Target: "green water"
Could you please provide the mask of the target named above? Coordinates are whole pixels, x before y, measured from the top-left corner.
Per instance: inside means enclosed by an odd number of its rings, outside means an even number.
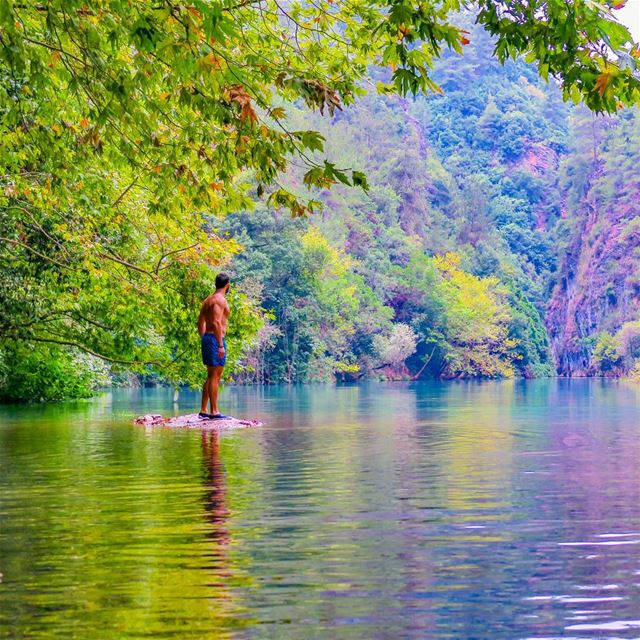
[[[245,388],[225,390],[223,408],[235,415],[261,418],[265,427],[221,434],[132,426],[131,417],[145,412],[174,412],[169,390],[119,390],[87,403],[0,408],[0,638],[358,638],[630,638],[640,636],[640,386],[619,382],[561,380],[493,383],[373,384],[349,387]],[[198,406],[196,394],[185,394],[178,411],[189,412]]]

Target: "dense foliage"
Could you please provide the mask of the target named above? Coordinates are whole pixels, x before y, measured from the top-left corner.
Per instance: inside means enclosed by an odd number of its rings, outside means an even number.
[[[584,256],[580,286],[603,300],[584,299],[584,319],[570,317],[558,335],[572,337],[571,326],[585,326],[577,348],[588,363],[594,352],[594,365],[583,370],[583,374],[621,375],[635,368],[635,358],[615,354],[615,365],[599,366],[598,333],[605,329],[613,335],[638,317],[638,298],[637,191],[633,175],[640,138],[635,111],[626,111],[614,118],[599,117],[563,104],[557,88],[541,83],[532,67],[520,60],[501,65],[487,59],[492,40],[469,24],[471,42],[462,60],[447,56],[436,65],[433,75],[445,89],[444,95],[413,100],[369,96],[328,123],[300,111],[295,117],[318,128],[327,140],[327,151],[344,164],[363,167],[370,183],[367,193],[338,188],[319,193],[325,206],[321,215],[292,223],[302,231],[311,225],[321,232],[384,306],[378,313],[367,311],[372,330],[345,332],[349,349],[341,352],[349,370],[336,366],[332,374],[339,378],[379,373],[388,376],[537,376],[555,373],[573,373],[563,365],[565,347],[547,338],[547,326],[555,337],[553,314],[546,318],[549,299],[576,268],[570,239],[584,237],[584,222],[594,218],[587,208],[598,204],[604,219],[592,225],[585,240],[593,249]],[[239,217],[230,215],[228,232],[246,247],[236,260],[238,278],[256,274],[270,292],[263,302],[275,314],[268,345],[261,346],[260,380],[307,380],[319,372],[313,363],[330,353],[311,349],[297,351],[297,376],[281,375],[287,333],[312,326],[315,332],[334,322],[331,310],[287,328],[278,300],[307,310],[314,291],[296,297],[296,270],[270,279],[252,264],[276,264],[281,271],[288,259],[281,253],[295,235],[285,234],[286,218],[267,218],[279,245],[276,255],[268,248],[274,240]],[[606,235],[607,220],[620,222],[613,236]],[[303,179],[294,170],[288,184],[294,190]],[[403,361],[387,362],[391,352],[404,355]],[[454,271],[441,269],[453,253]],[[565,310],[572,306],[566,300],[558,302]]]
[[[36,4],[0,0],[0,343],[6,398],[85,395],[94,360],[77,357],[80,352],[140,373],[154,370],[172,382],[196,382],[198,353],[195,320],[200,300],[210,291],[216,271],[231,264],[242,243],[240,230],[227,230],[260,200],[260,209],[286,209],[296,217],[317,210],[322,200],[329,212],[317,229],[287,221],[291,253],[278,268],[292,274],[291,290],[254,273],[255,285],[236,290],[230,329],[230,373],[270,380],[324,379],[336,373],[346,376],[378,367],[404,368],[373,338],[379,333],[397,340],[404,354],[414,339],[416,364],[445,375],[501,375],[545,364],[546,352],[533,308],[554,259],[531,225],[532,203],[545,184],[485,182],[495,140],[506,162],[521,155],[518,140],[530,135],[535,107],[508,114],[501,96],[481,96],[482,113],[466,112],[468,131],[453,126],[441,141],[443,162],[427,158],[418,133],[402,167],[380,161],[366,145],[366,133],[355,123],[360,107],[338,112],[364,94],[372,63],[381,94],[446,91],[444,101],[454,100],[444,76],[456,67],[452,56],[434,73],[431,66],[449,49],[457,55],[474,39],[502,61],[522,55],[538,63],[537,74],[558,80],[565,98],[581,99],[598,112],[639,101],[638,51],[607,6],[583,0],[571,3],[530,1],[512,6],[492,0],[412,4],[404,0],[300,3],[213,1],[143,3],[65,0]],[[445,102],[419,100],[414,104],[372,97],[368,105],[405,132],[393,138],[405,146],[416,121],[437,123],[449,107]],[[420,302],[403,300],[402,272],[414,253],[428,262],[438,286]],[[446,186],[464,175],[479,200],[489,198],[502,246],[494,252],[478,204]],[[465,324],[437,313],[439,303],[461,313],[478,314],[473,335],[455,333]],[[26,378],[19,373],[54,358],[68,383],[52,383],[51,370]],[[336,118],[353,133],[335,146],[319,114]],[[467,310],[459,281],[489,297],[482,310]],[[472,148],[471,158],[459,153],[459,171],[443,163],[447,148]],[[324,191],[337,182],[361,187],[366,191],[337,192],[338,208]],[[477,12],[479,23],[497,38],[492,42],[473,31],[465,7]],[[357,249],[346,233],[370,233],[376,241]],[[243,373],[239,362],[246,353],[260,366]],[[263,225],[276,235],[277,220],[267,213]],[[404,304],[417,305],[412,319],[401,315]],[[526,266],[507,263],[517,253],[525,257]],[[374,218],[391,220],[382,234]],[[320,190],[320,197],[309,197],[303,186]],[[292,158],[299,168],[284,176]],[[436,258],[458,249],[461,257]],[[535,73],[529,68],[525,75],[532,87]],[[45,382],[62,391],[42,391]],[[263,318],[259,304],[274,315]],[[282,363],[268,356],[282,353]]]

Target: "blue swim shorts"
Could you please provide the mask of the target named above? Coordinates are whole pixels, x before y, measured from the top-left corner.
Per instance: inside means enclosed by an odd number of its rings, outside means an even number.
[[[224,366],[226,362],[226,351],[227,349],[225,336],[223,339],[223,345],[225,349],[225,358],[218,358],[218,341],[213,333],[205,333],[202,337],[201,341],[202,359],[204,365],[211,366]]]

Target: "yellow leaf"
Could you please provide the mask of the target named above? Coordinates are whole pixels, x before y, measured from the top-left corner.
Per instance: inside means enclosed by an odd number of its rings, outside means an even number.
[[[55,51],[50,56],[51,61],[49,65],[50,68],[55,68],[61,60],[61,56],[59,52]]]

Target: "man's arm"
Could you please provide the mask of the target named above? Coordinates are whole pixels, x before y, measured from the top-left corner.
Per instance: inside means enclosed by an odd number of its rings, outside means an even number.
[[[224,311],[222,305],[215,301],[213,308],[213,332],[218,344],[218,353],[219,357],[224,357],[225,351],[223,341],[223,329]]]
[[[198,321],[197,326],[198,324],[198,331],[201,338],[205,334],[207,327],[205,312],[205,307],[204,302],[199,313]]]

